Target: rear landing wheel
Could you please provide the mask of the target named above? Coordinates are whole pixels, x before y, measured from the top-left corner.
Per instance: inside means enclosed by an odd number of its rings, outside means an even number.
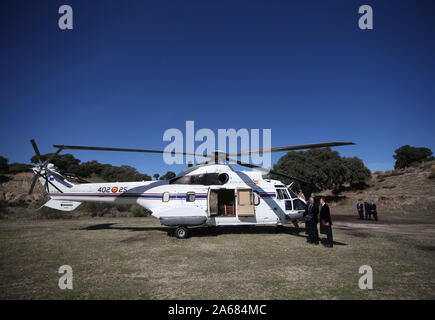
[[[188,237],[188,229],[185,227],[180,227],[182,226],[178,227],[177,227],[175,231],[175,236],[179,239],[184,239]]]

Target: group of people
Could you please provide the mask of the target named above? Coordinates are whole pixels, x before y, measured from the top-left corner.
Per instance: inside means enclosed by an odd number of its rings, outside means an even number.
[[[371,220],[373,215],[374,220],[378,222],[378,216],[377,212],[376,205],[373,201],[371,202],[364,202],[364,204],[360,198],[357,203],[357,210],[359,215],[359,219],[364,220]]]
[[[308,236],[307,241],[308,243],[318,245],[319,243],[319,235],[317,227],[320,218],[320,233],[326,235],[327,237],[325,246],[329,248],[333,248],[332,223],[329,207],[325,202],[325,200],[322,196],[320,199],[320,208],[315,204],[314,197],[310,197],[309,201],[306,207],[305,215],[305,222],[306,232]]]

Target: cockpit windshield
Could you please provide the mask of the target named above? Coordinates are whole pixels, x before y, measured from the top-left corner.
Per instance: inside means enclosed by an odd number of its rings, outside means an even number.
[[[277,193],[277,198],[280,199],[290,199],[290,198],[286,190],[286,189],[282,188],[284,189],[276,189]]]
[[[290,196],[292,199],[297,198],[299,197],[289,188],[287,188],[289,192]]]

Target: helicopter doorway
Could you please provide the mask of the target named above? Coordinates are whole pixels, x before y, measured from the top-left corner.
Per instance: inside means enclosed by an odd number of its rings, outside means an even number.
[[[214,217],[236,217],[235,194],[235,189],[211,189],[209,197],[209,216]]]

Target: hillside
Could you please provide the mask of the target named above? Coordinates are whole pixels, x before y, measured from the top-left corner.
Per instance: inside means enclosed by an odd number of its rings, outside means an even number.
[[[346,190],[334,196],[331,191],[323,192],[322,195],[326,195],[335,200],[330,204],[334,209],[334,213],[357,214],[356,209],[356,203],[359,198],[365,201],[374,201],[377,205],[377,210],[380,216],[384,214],[395,216],[407,216],[420,217],[429,216],[435,219],[435,161],[432,161],[418,167],[412,167],[404,169],[384,172],[377,172],[371,175],[371,179],[367,181],[368,187],[362,190]]]
[[[5,201],[13,205],[17,205],[25,203],[30,204],[35,201],[43,197],[45,194],[44,190],[42,186],[39,182],[36,184],[32,195],[28,195],[28,192],[31,185],[31,182],[34,176],[33,172],[21,172],[16,174],[9,174],[2,176],[3,178],[0,183],[0,201]]]
[[[21,172],[16,174],[8,174],[3,176],[4,181],[0,180],[0,201],[7,201],[9,204],[16,205],[32,204],[33,202],[37,201],[45,196],[45,192],[41,184],[38,181],[36,184],[32,195],[27,195],[34,175],[32,172]],[[94,174],[90,178],[86,179],[90,182],[98,183],[99,182],[105,182],[102,178]],[[79,183],[75,181],[71,179],[72,183]]]

